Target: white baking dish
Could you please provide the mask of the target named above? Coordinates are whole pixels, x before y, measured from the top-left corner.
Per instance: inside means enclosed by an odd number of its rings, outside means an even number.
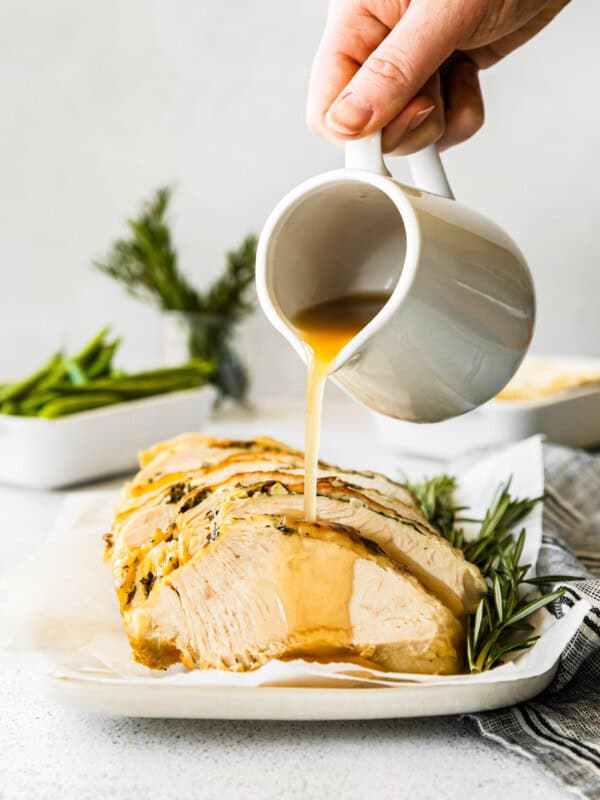
[[[418,424],[405,422],[374,414],[375,423],[382,443],[393,451],[411,453],[442,459],[452,458],[469,449],[501,444],[523,439],[535,434],[544,434],[548,441],[574,447],[590,447],[600,444],[600,385],[595,384],[550,395],[535,400],[511,401],[493,400],[469,413],[447,421],[433,424]]]
[[[53,489],[124,472],[136,467],[138,452],[156,442],[189,430],[197,430],[208,420],[216,395],[212,386],[171,393],[84,412],[52,420],[0,415],[0,482],[40,489]]]

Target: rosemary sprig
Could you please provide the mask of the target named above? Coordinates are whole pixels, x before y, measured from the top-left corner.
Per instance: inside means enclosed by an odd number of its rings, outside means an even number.
[[[247,388],[247,374],[234,353],[231,343],[233,328],[244,316],[253,310],[250,293],[253,284],[257,241],[254,235],[247,236],[237,249],[227,253],[225,269],[220,277],[203,293],[194,287],[179,268],[177,251],[173,242],[167,216],[172,193],[168,187],[163,187],[146,203],[138,217],[128,220],[129,235],[115,242],[104,259],[95,262],[95,267],[124,286],[125,290],[136,299],[152,304],[166,311],[182,312],[188,315],[188,348],[190,357],[215,362],[217,367],[212,379],[223,395],[242,400]]]
[[[469,670],[473,673],[489,670],[510,653],[530,648],[539,637],[531,634],[533,628],[526,620],[538,610],[548,605],[564,593],[561,589],[535,597],[523,592],[523,585],[546,585],[561,581],[578,579],[571,576],[539,576],[535,578],[526,578],[530,565],[520,563],[525,540],[525,529],[516,536],[511,532],[543,498],[514,499],[510,493],[510,480],[500,487],[494,500],[486,512],[478,534],[474,539],[467,541],[459,524],[462,520],[458,515],[464,508],[456,506],[453,495],[457,484],[455,477],[443,475],[410,486],[421,502],[424,514],[441,535],[463,551],[465,558],[479,567],[488,585],[488,591],[481,599],[475,612],[466,616],[467,659]]]
[[[253,305],[247,296],[248,290],[254,282],[257,240],[255,236],[247,236],[236,250],[229,251],[226,255],[226,267],[222,276],[214,282],[205,296],[200,296],[201,302],[205,303],[208,313],[225,317],[234,322],[253,310]]]
[[[130,233],[129,237],[117,240],[106,257],[94,264],[99,270],[123,284],[129,294],[137,299],[155,304],[164,309],[186,311],[199,310],[201,302],[199,296],[178,269],[177,254],[172,243],[170,229],[166,221],[166,215],[172,194],[168,186],[158,189],[153,199],[146,204],[138,217],[127,221]]]
[[[447,539],[451,539],[455,524],[456,514],[463,509],[455,506],[453,496],[457,486],[456,477],[442,474],[410,487],[420,502],[423,512],[427,518]]]

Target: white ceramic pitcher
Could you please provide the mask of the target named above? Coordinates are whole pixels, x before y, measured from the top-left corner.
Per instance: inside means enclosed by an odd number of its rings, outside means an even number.
[[[497,225],[454,200],[436,149],[431,147],[408,158],[417,189],[399,183],[388,173],[382,157],[380,133],[346,145],[346,167],[311,178],[286,195],[269,216],[259,242],[256,267],[259,302],[269,319],[306,361],[307,352],[290,319],[306,306],[358,292],[391,292],[390,299],[372,321],[345,346],[333,364],[332,377],[347,393],[377,412],[413,422],[435,422],[463,414],[493,397],[509,381],[525,355],[533,332],[535,305],[532,278],[519,248]]]

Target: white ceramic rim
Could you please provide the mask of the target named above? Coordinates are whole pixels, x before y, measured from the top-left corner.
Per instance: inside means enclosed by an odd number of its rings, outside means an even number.
[[[438,685],[434,684],[400,684],[396,687],[380,686],[342,688],[260,686],[256,687],[196,687],[149,685],[136,685],[129,682],[91,682],[78,677],[42,676],[42,685],[57,701],[84,711],[111,716],[206,719],[285,720],[342,720],[404,718],[468,713],[502,707],[525,701],[538,694],[549,685],[556,672],[558,657],[552,666],[540,674],[515,680],[481,684]]]
[[[260,304],[269,320],[280,333],[286,337],[303,360],[307,361],[307,352],[304,344],[299,338],[295,329],[287,320],[271,291],[272,276],[267,274],[267,254],[273,232],[285,216],[292,211],[302,198],[316,189],[337,182],[350,182],[367,184],[384,193],[394,204],[403,222],[406,233],[406,252],[399,279],[389,299],[379,312],[339,353],[334,361],[330,372],[334,372],[344,365],[380,327],[386,324],[397,311],[409,292],[415,278],[421,251],[421,234],[416,214],[401,185],[392,178],[367,171],[346,168],[332,171],[308,179],[289,192],[275,207],[267,219],[258,244],[256,278],[257,292]]]

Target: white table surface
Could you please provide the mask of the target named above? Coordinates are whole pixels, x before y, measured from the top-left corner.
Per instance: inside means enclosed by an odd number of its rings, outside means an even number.
[[[18,668],[11,658],[0,654],[0,800],[102,800],[229,798],[258,799],[394,798],[413,797],[417,800],[463,798],[554,800],[571,796],[532,762],[478,736],[467,722],[452,717],[364,722],[295,723],[121,719],[102,718],[61,707],[44,696],[32,675]],[[375,437],[368,414],[349,403],[337,401],[325,406],[322,458],[338,464],[376,468],[393,473],[400,465],[409,472],[423,470],[423,462],[386,453]],[[38,492],[0,486],[3,529],[0,551],[0,573],[9,569],[45,539],[66,492]],[[227,415],[209,425],[209,432],[236,437],[269,434],[300,446],[302,441],[302,408],[269,404],[261,413]],[[98,483],[98,489],[121,482]]]

